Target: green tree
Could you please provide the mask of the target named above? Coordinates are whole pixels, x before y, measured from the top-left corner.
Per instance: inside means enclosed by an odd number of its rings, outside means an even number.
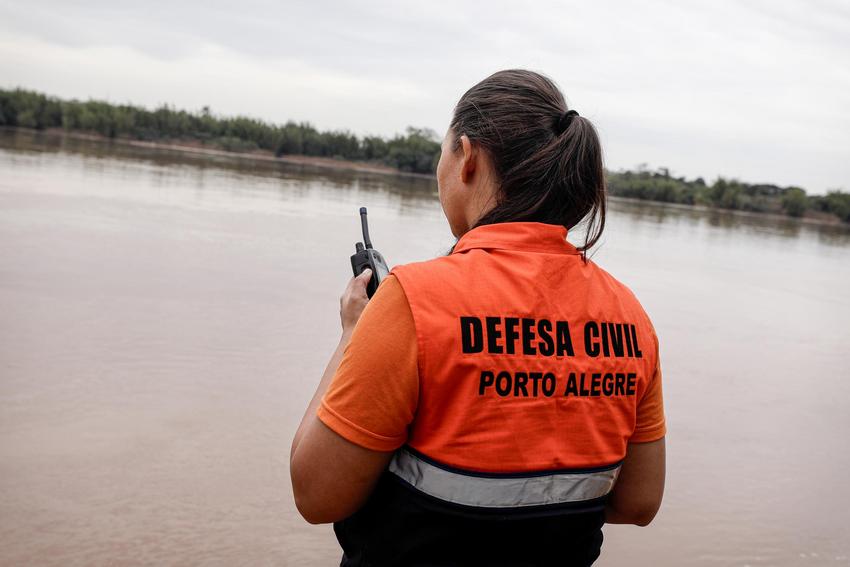
[[[803,189],[796,187],[789,187],[784,193],[781,198],[781,205],[786,214],[792,217],[802,217],[808,207],[808,200],[805,192]]]

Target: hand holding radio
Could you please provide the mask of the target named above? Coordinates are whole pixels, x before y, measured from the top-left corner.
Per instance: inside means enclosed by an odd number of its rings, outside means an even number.
[[[351,279],[340,297],[340,320],[344,337],[350,336],[369,300],[366,293],[366,287],[368,282],[372,275],[371,270],[367,268],[358,276]]]
[[[354,276],[360,275],[365,269],[369,268],[372,272],[372,276],[367,284],[366,291],[369,298],[373,296],[378,286],[389,273],[389,269],[385,260],[381,254],[373,248],[369,235],[367,216],[367,208],[361,207],[360,212],[363,241],[355,244],[355,254],[351,256],[351,264]]]

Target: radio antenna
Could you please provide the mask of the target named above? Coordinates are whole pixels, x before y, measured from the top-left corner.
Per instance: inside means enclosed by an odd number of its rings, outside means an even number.
[[[370,249],[372,248],[368,230],[367,215],[367,210],[365,206],[360,208],[361,223],[363,236],[364,240],[365,248]]]

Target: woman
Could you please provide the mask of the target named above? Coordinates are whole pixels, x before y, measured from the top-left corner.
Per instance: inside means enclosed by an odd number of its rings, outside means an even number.
[[[442,146],[437,176],[441,204],[457,242],[448,256],[396,267],[369,302],[364,291],[370,272],[352,279],[341,298],[342,337],[292,443],[291,474],[298,511],[311,523],[332,522],[344,553],[342,565],[590,565],[599,556],[604,522],[648,525],[661,505],[665,473],[664,421],[657,339],[652,324],[631,291],[584,256],[604,229],[606,191],[600,145],[592,123],[567,108],[562,94],[549,79],[530,71],[512,70],[495,73],[470,89],[459,101]],[[589,223],[585,243],[578,248],[566,242],[566,233],[584,219]]]

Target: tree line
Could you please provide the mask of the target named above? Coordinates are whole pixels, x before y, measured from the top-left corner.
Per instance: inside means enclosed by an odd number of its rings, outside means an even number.
[[[62,128],[68,131],[95,133],[110,138],[127,138],[146,141],[192,141],[229,151],[244,152],[263,150],[272,152],[279,157],[285,155],[303,155],[380,163],[407,172],[430,174],[434,171],[441,147],[434,131],[409,127],[405,134],[389,138],[374,136],[359,137],[348,131],[319,131],[309,123],[287,122],[281,126],[245,116],[223,117],[213,115],[208,106],[197,112],[182,111],[165,104],[153,110],[137,106],[94,101],[64,100],[24,89],[0,90],[0,125],[37,129]]]
[[[265,150],[277,156],[296,155],[327,157],[384,164],[402,171],[429,174],[435,171],[441,146],[435,133],[428,129],[409,127],[404,134],[388,138],[377,136],[358,136],[346,130],[319,131],[309,123],[292,121],[279,125],[244,116],[226,117],[213,115],[208,107],[192,112],[163,105],[153,110],[133,105],[121,105],[98,101],[64,100],[33,91],[21,89],[8,90],[0,89],[0,126],[40,129],[62,128],[68,131],[94,133],[110,138],[126,138],[149,141],[190,141],[234,152]],[[611,195],[646,200],[756,212],[782,213],[799,218],[811,210],[834,215],[850,224],[850,193],[834,190],[823,196],[809,195],[800,187],[782,187],[770,184],[752,184],[720,177],[709,185],[702,178],[690,179],[672,176],[666,167],[652,171],[641,165],[634,171],[606,172]]]
[[[809,210],[834,215],[844,222],[850,223],[850,194],[839,190],[830,191],[825,195],[807,195],[804,189],[794,186],[782,187],[772,184],[755,184],[719,177],[712,184],[708,184],[700,177],[692,180],[672,176],[666,167],[652,171],[641,165],[636,171],[609,172],[607,176],[610,194],[637,199],[691,205],[700,205],[718,208],[763,213],[777,213],[800,218]]]

